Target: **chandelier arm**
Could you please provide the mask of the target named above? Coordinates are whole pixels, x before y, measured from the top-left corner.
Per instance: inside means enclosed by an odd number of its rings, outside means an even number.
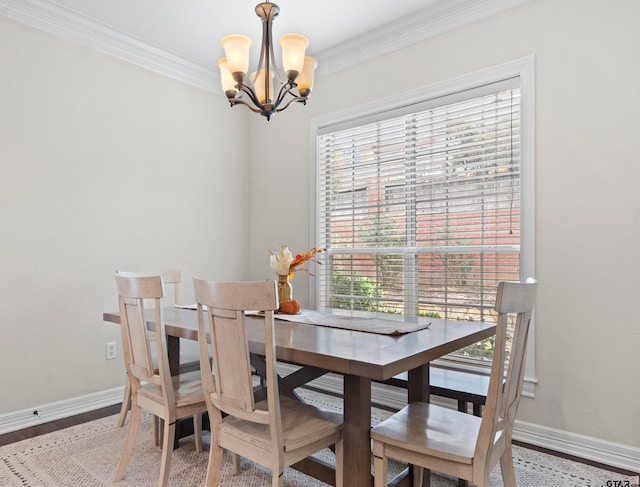
[[[236,99],[231,99],[229,100],[231,107],[232,107],[237,104],[241,104],[246,106],[249,109],[255,113],[261,113],[262,109],[257,108],[253,106],[245,100],[242,98],[234,98]]]
[[[274,110],[278,111],[277,108],[284,100],[287,94],[291,94],[293,97],[297,96],[290,91],[296,86],[292,81],[288,81],[281,85],[278,95],[274,104]]]
[[[262,22],[263,26],[262,39],[261,47],[258,64],[256,71],[255,70],[256,75],[256,79],[250,80],[254,85],[257,80],[257,76],[262,69],[265,62],[265,54],[268,58],[268,52],[265,53],[265,48],[267,40],[268,32],[268,20],[264,16]],[[267,63],[268,66],[268,59]]]
[[[291,95],[295,97],[291,99],[290,99],[287,104],[283,107],[281,108],[277,108],[275,111],[279,113],[283,111],[289,107],[292,103],[297,102],[304,103],[302,104],[306,105],[307,99],[306,97],[299,96]]]
[[[249,86],[243,83],[239,88],[242,92],[248,95],[251,100],[251,101],[259,110],[257,111],[261,111],[263,110],[263,106],[258,99],[256,95],[254,90]],[[247,102],[243,99],[243,104],[249,106]]]
[[[269,67],[273,72],[276,78],[281,85],[284,84],[283,77],[282,75],[284,72],[280,70],[276,61],[276,58],[274,54],[274,48],[272,34],[272,23],[270,23],[269,28],[269,51],[270,55],[269,58],[273,67]]]

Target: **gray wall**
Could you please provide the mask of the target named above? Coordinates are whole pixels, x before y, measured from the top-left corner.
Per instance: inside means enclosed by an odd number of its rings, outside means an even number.
[[[247,242],[247,184],[246,115],[241,111],[231,111],[222,98],[144,69],[0,17],[0,255],[2,271],[0,277],[0,415],[123,385],[124,374],[118,326],[102,322],[102,311],[117,309],[114,270],[157,270],[180,266],[184,271],[184,300],[192,300],[192,276],[228,279],[245,278]],[[118,360],[105,361],[105,343],[112,340],[118,342]]]

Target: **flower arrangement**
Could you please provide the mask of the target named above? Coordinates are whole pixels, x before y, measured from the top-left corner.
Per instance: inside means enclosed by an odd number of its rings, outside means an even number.
[[[294,279],[294,272],[301,270],[305,270],[310,276],[314,275],[307,269],[303,269],[304,264],[311,261],[321,264],[315,258],[316,254],[322,253],[325,249],[318,249],[314,247],[309,251],[294,256],[290,249],[286,245],[282,245],[277,253],[270,250],[270,263],[273,270],[280,276],[286,276],[290,279]]]

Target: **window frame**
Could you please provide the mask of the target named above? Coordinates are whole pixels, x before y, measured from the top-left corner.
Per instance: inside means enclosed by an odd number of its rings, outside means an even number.
[[[387,113],[401,111],[404,107],[424,104],[434,99],[455,96],[456,93],[475,89],[484,85],[498,83],[503,80],[518,76],[521,95],[521,131],[520,135],[521,151],[521,239],[520,243],[521,265],[521,280],[535,276],[535,122],[534,55],[526,57],[470,73],[451,80],[447,80],[406,92],[402,94],[314,118],[310,122],[309,144],[311,165],[309,194],[310,198],[310,245],[315,245],[319,234],[318,221],[319,202],[318,173],[318,154],[317,139],[319,134],[331,127],[347,126],[354,123],[363,124],[376,119],[387,117]],[[525,372],[523,395],[533,397],[537,380],[535,370],[535,315],[532,320]],[[487,374],[489,367],[447,362],[447,366]],[[319,289],[313,278],[310,282],[310,290],[309,300],[312,307],[317,306]]]

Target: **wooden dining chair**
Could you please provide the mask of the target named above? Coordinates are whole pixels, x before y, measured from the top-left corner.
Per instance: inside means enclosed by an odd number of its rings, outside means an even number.
[[[123,348],[128,377],[131,387],[131,413],[125,446],[115,477],[116,482],[121,480],[132,456],[141,417],[141,410],[144,409],[164,421],[159,487],[165,486],[168,480],[175,435],[176,420],[190,416],[200,418],[200,414],[207,410],[199,371],[171,376],[166,349],[166,340],[161,302],[164,295],[164,284],[161,274],[117,272],[115,277],[118,291],[121,323]],[[147,323],[151,317],[145,316],[145,302],[149,300],[154,300],[153,320],[156,324],[155,342],[150,341]],[[197,451],[202,452],[201,429],[201,420],[194,421],[194,433]],[[156,344],[157,369],[152,357],[151,342]]]
[[[179,304],[179,290],[182,277],[182,271],[179,269],[171,269],[161,272],[166,289],[167,285],[172,285],[174,293],[174,304]],[[127,415],[131,405],[131,388],[129,380],[127,375],[125,382],[125,388],[118,421],[118,426],[123,427],[125,423]],[[153,431],[154,445],[158,445],[158,422],[154,417],[153,424]],[[155,335],[152,331],[149,335],[150,339],[154,339]]]
[[[218,486],[224,448],[234,453],[234,468],[236,475],[239,470],[236,454],[272,470],[272,486],[282,486],[284,469],[324,448],[335,445],[336,467],[336,486],[342,486],[342,415],[300,402],[291,398],[280,396],[276,371],[276,348],[274,322],[274,312],[279,306],[275,281],[253,282],[217,283],[194,278],[195,295],[198,306],[198,330],[203,384],[211,427],[211,446],[205,486]],[[262,310],[263,314],[258,318],[264,326],[267,400],[255,403],[249,345],[244,326],[245,310]],[[213,372],[211,368],[208,337],[210,337],[213,361]]]
[[[386,486],[388,458],[393,458],[414,465],[414,486],[429,485],[428,475],[422,480],[424,469],[431,469],[469,481],[475,486],[483,487],[489,485],[489,474],[496,463],[500,460],[503,482],[506,487],[516,486],[511,446],[512,429],[522,389],[528,332],[536,294],[536,282],[529,279],[526,283],[510,282],[500,282],[497,289],[495,308],[497,315],[496,336],[488,390],[483,418],[440,406],[419,402],[411,403],[372,429],[375,481],[375,487]],[[507,369],[505,377],[505,355],[507,340],[507,321],[514,313],[516,317]]]

